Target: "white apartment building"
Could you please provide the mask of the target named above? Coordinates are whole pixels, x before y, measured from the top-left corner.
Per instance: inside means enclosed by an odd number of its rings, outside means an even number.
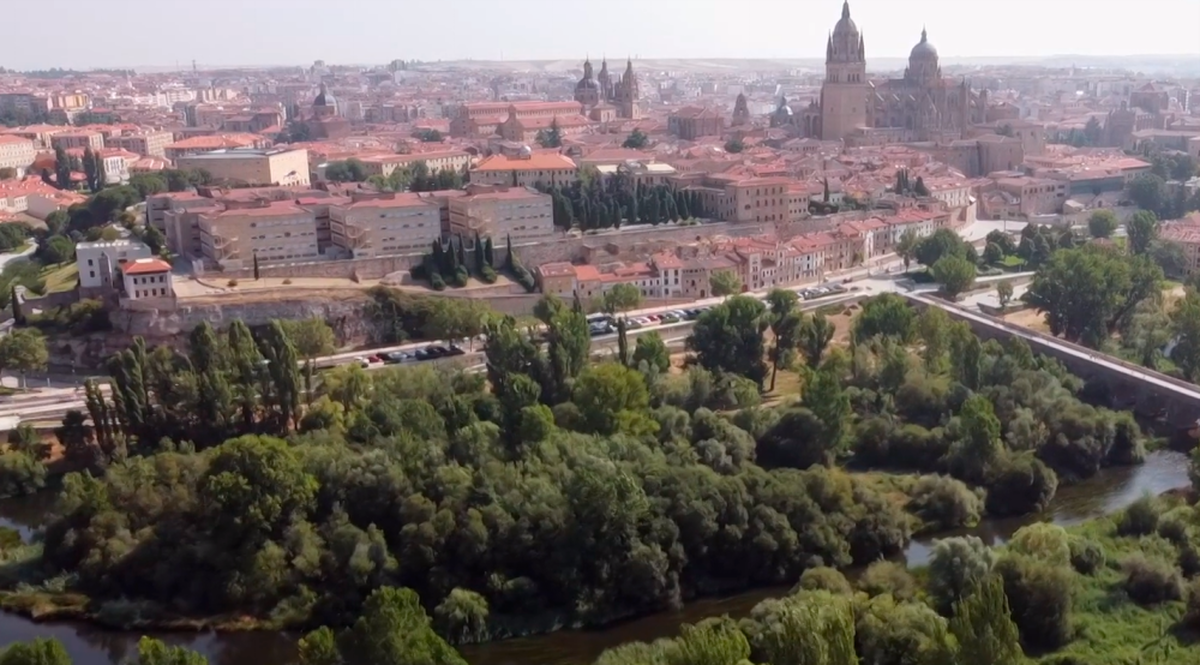
[[[277,263],[298,263],[314,261],[319,257],[316,222],[314,214],[297,206],[291,201],[271,203],[264,202],[251,207],[234,207],[218,212],[197,214],[202,258],[225,269],[236,270],[251,267],[256,256],[260,264]]]
[[[15,170],[18,178],[24,176],[27,168],[33,163],[36,157],[36,150],[32,141],[25,138],[13,135],[0,135],[0,169],[11,168]]]
[[[155,258],[141,258],[125,263],[121,271],[122,272],[125,298],[134,300],[150,298],[169,298],[174,296],[171,274],[171,265],[161,259]]]
[[[83,242],[76,244],[77,265],[80,287],[87,288],[112,287],[120,279],[117,274],[124,264],[138,259],[151,258],[152,252],[148,246],[140,242],[127,239],[109,241]]]

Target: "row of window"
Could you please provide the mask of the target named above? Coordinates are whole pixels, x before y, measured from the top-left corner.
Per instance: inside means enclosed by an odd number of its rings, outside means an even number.
[[[135,298],[166,296],[170,295],[169,290],[165,288],[159,289],[158,287],[153,289],[135,289],[132,296]]]

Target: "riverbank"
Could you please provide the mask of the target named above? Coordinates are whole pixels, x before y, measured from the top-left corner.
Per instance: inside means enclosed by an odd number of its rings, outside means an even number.
[[[230,620],[227,629],[214,630],[214,625],[191,622],[177,623],[161,631],[147,626],[129,630],[106,630],[95,624],[76,621],[80,615],[49,614],[41,607],[36,620],[30,608],[25,615],[0,612],[0,642],[6,643],[40,636],[60,639],[76,665],[108,665],[123,662],[143,634],[193,649],[224,665],[272,665],[295,661],[296,635]],[[678,609],[619,622],[602,629],[568,630],[466,646],[459,649],[470,665],[590,665],[604,650],[629,642],[648,641],[677,635],[681,626],[715,616],[745,617],[760,601],[788,594],[790,584],[695,600]],[[1141,466],[1106,469],[1087,481],[1061,488],[1045,514],[1018,519],[984,520],[976,527],[914,538],[899,560],[913,567],[927,564],[935,540],[950,535],[975,535],[991,546],[1005,543],[1020,526],[1041,520],[1071,527],[1122,509],[1147,492],[1155,495],[1189,486],[1186,454],[1162,450],[1150,454]],[[0,525],[18,529],[27,539],[38,528],[51,502],[47,496],[37,496],[0,502]]]

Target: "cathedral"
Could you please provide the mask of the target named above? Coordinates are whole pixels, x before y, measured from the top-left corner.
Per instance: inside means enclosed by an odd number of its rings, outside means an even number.
[[[639,117],[637,103],[639,95],[639,84],[633,70],[631,59],[627,61],[627,66],[623,75],[614,81],[609,72],[606,59],[602,60],[602,65],[598,75],[594,75],[590,58],[584,62],[584,75],[575,86],[575,100],[584,106],[585,114],[595,117],[603,114],[605,107],[614,107],[616,117],[626,119],[635,119]]]
[[[941,75],[938,52],[923,29],[920,41],[911,51],[908,66],[902,78],[872,81],[866,75],[865,40],[851,17],[848,0],[843,3],[842,14],[827,41],[826,74],[820,96],[805,112],[801,121],[805,135],[826,140],[841,140],[852,146],[902,142],[960,140],[968,126],[986,121],[987,91],[973,92],[966,81],[956,82]]]

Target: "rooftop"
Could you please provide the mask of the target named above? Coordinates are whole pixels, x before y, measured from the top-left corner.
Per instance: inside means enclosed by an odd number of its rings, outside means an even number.
[[[263,149],[238,147],[222,149],[186,156],[184,159],[220,160],[239,159],[250,157],[269,157],[292,152],[307,152],[303,149],[293,148],[273,148]]]
[[[171,265],[161,259],[155,258],[142,258],[131,262],[127,262],[122,268],[122,272],[127,275],[168,272],[172,269]]]

